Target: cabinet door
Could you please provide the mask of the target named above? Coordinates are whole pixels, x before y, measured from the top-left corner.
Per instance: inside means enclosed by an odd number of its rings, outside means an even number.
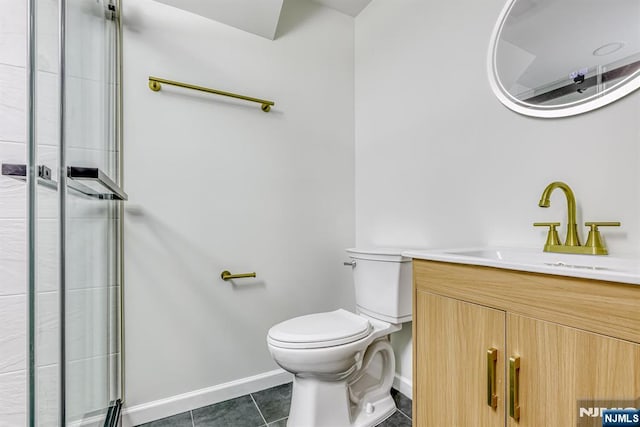
[[[512,356],[519,356],[519,394],[520,418],[517,422],[510,415],[507,406],[508,426],[513,427],[529,427],[552,426],[565,427],[602,426],[601,418],[590,418],[584,413],[580,418],[578,401],[593,400],[605,402],[614,400],[632,402],[640,397],[640,345],[551,323],[516,315],[507,314],[507,361]],[[596,407],[611,407],[610,404],[595,402]]]
[[[423,292],[417,290],[414,315],[414,417],[414,426],[437,427],[503,427],[505,423],[505,386],[504,382],[505,312]],[[495,409],[488,404],[488,351],[492,347],[498,351],[494,362],[496,405]]]

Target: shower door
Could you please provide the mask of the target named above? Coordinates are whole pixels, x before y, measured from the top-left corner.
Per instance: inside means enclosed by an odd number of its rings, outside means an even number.
[[[64,369],[62,377],[63,403],[63,419],[67,425],[101,422],[121,396],[121,332],[120,317],[121,279],[120,199],[126,198],[118,187],[120,180],[120,122],[119,25],[118,13],[120,4],[115,0],[66,0],[62,7],[63,24],[61,58],[63,80],[61,86],[64,109],[61,119],[62,146],[60,156],[61,183],[60,187],[61,246],[61,281],[63,288],[63,324],[62,333]]]
[[[121,190],[120,157],[121,153],[120,120],[120,28],[118,14],[121,0],[4,0],[0,31],[3,42],[0,54],[0,288],[0,426],[18,426],[115,425],[122,393],[121,304],[122,267],[121,210],[126,194]]]

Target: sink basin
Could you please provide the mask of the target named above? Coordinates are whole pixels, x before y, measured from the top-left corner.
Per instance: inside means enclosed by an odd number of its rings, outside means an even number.
[[[559,275],[636,284],[640,284],[640,261],[636,258],[628,258],[612,256],[601,256],[562,254],[544,252],[540,249],[495,247],[484,247],[480,248],[467,248],[432,250],[415,250],[404,252],[403,255],[412,258],[492,267]]]

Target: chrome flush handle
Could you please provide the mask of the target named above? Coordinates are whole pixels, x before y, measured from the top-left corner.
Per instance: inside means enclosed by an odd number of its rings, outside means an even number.
[[[346,261],[342,263],[346,266],[356,267],[354,266],[356,266],[356,262],[357,261],[353,260],[348,262]]]

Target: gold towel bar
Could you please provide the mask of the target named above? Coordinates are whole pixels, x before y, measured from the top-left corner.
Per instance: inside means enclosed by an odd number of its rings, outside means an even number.
[[[149,88],[154,91],[159,91],[161,88],[161,84],[166,84],[199,91],[220,95],[253,102],[260,103],[262,111],[269,112],[271,108],[275,103],[271,101],[241,95],[223,91],[174,81],[155,77],[149,75]]]
[[[236,274],[232,274],[228,271],[224,270],[221,274],[221,278],[226,281],[227,280],[235,279],[240,278],[253,278],[257,277],[255,272],[250,273]]]

